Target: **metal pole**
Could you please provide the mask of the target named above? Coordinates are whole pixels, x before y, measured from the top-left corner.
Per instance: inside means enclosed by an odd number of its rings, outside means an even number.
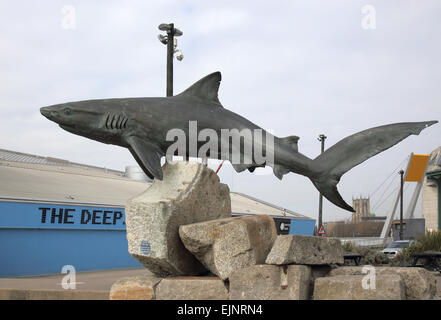
[[[318,225],[318,229],[319,231],[322,225],[322,217],[323,201],[323,197],[321,193],[320,192],[319,199],[319,216]],[[321,141],[321,153],[325,152],[324,151],[325,145],[325,139],[327,138],[324,134],[320,134],[318,140]]]
[[[166,96],[168,97],[173,96],[173,66],[174,44],[174,23],[170,23],[170,28],[167,32],[167,81]]]
[[[403,190],[404,180],[403,175],[404,177],[404,171],[402,170],[399,171],[400,177],[400,230],[399,232],[400,240],[403,240]]]
[[[175,50],[175,38],[183,35],[182,31],[174,27],[174,23],[168,23],[170,24],[163,23],[158,26],[159,30],[167,32],[167,36],[162,35],[158,35],[160,42],[167,45],[167,61],[166,84],[166,97],[173,97],[173,61]],[[182,52],[180,50],[176,50],[178,54],[177,58],[180,62],[183,58]],[[188,158],[185,154],[183,159],[188,161]]]

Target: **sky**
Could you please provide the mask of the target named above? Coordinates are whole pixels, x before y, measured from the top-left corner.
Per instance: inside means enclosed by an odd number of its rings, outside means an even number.
[[[179,93],[204,76],[215,71],[223,73],[218,97],[224,107],[247,118],[256,124],[278,136],[300,135],[299,151],[314,159],[320,152],[319,134],[326,134],[326,148],[351,134],[376,126],[398,122],[441,120],[441,19],[441,3],[435,0],[343,1],[330,0],[280,1],[171,1],[18,1],[0,2],[0,148],[65,159],[76,162],[121,170],[136,163],[127,149],[101,143],[68,133],[39,114],[39,107],[72,101],[108,98],[165,96],[166,70],[166,47],[157,40],[159,24],[172,22],[185,34],[178,38],[178,46],[184,54],[184,60],[174,62],[174,92]],[[357,166],[344,175],[338,187],[344,199],[350,204],[352,197],[371,196],[371,207],[376,215],[386,215],[392,207],[394,198],[393,190],[399,183],[398,169],[405,169],[406,159],[410,153],[427,154],[441,145],[441,125],[437,124]],[[316,219],[318,215],[318,192],[307,178],[292,173],[279,180],[269,171],[261,169],[252,174],[248,172],[237,173],[226,162],[218,173],[222,182],[228,184],[231,190],[244,193]],[[323,221],[350,219],[351,214],[324,200]],[[414,186],[409,184],[405,193],[406,205]],[[215,170],[220,162],[210,161],[209,166]],[[421,217],[421,200],[415,213]]]

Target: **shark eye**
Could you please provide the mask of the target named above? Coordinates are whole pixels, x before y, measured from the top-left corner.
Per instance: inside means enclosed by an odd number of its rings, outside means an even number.
[[[64,111],[65,116],[66,115],[70,115],[71,113],[71,109],[69,108],[65,108]]]

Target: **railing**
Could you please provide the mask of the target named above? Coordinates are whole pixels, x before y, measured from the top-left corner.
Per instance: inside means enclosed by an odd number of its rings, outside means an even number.
[[[353,237],[351,238],[340,238],[342,244],[349,242],[353,244],[354,246],[369,247],[378,247],[387,245],[391,243],[393,238],[368,237]]]

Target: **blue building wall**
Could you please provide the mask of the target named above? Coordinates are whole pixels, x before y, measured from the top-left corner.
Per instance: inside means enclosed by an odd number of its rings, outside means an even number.
[[[66,265],[73,265],[77,271],[99,270],[142,267],[142,265],[128,253],[124,208],[112,207],[101,207],[46,203],[4,202],[0,201],[0,277],[8,277],[58,273]],[[289,223],[289,234],[313,235],[315,220],[283,219],[285,223]]]
[[[314,233],[315,220],[310,220],[292,219],[290,223],[289,234],[303,235],[307,235],[312,236]]]
[[[141,267],[142,265],[128,253],[128,247],[125,229],[125,217],[123,208],[116,208],[39,203],[0,202],[0,277],[7,277],[42,274],[59,273],[64,265],[73,265],[77,271],[97,270],[119,268]]]

